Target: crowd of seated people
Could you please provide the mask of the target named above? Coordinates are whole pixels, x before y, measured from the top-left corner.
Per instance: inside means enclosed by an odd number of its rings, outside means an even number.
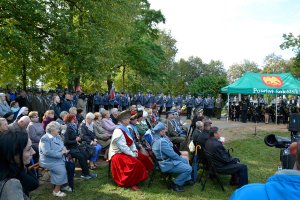
[[[192,169],[189,163],[189,156],[187,145],[188,138],[187,131],[180,119],[180,109],[172,110],[171,108],[167,113],[167,118],[164,124],[159,120],[158,113],[158,107],[154,104],[149,108],[144,108],[139,105],[132,105],[130,109],[122,112],[115,108],[109,110],[101,109],[96,113],[89,112],[85,115],[81,108],[74,107],[71,94],[66,94],[62,104],[60,104],[61,99],[59,95],[54,96],[52,102],[47,109],[43,113],[44,116],[43,121],[39,120],[39,111],[30,111],[25,105],[21,116],[7,126],[7,120],[0,120],[0,132],[27,132],[32,146],[36,151],[34,162],[39,162],[40,166],[48,169],[51,173],[51,182],[54,186],[52,193],[55,196],[62,197],[67,195],[63,192],[70,190],[66,177],[66,171],[63,158],[67,154],[78,160],[78,163],[82,170],[81,178],[87,179],[96,178],[97,174],[90,172],[96,168],[101,153],[110,164],[112,177],[116,184],[121,187],[128,187],[134,190],[139,190],[139,183],[148,179],[150,173],[155,169],[152,154],[156,157],[162,172],[176,174],[176,178],[171,184],[171,188],[175,191],[180,192],[184,191],[183,186],[188,185],[193,185],[191,178]],[[202,117],[195,124],[196,128],[192,137],[196,146],[198,138],[205,138],[198,142],[212,154],[217,156],[215,148],[220,150],[223,144],[218,143],[218,132],[211,133],[211,122]],[[239,181],[238,186],[246,185],[246,175],[243,178],[239,170],[230,172]],[[239,163],[239,160],[233,159],[237,163],[230,163],[239,166],[243,166],[243,174],[247,173],[245,166]],[[214,143],[211,145],[206,144],[213,139]]]

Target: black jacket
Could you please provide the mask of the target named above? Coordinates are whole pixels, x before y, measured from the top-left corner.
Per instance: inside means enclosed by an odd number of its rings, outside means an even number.
[[[78,144],[76,140],[76,137],[79,136],[77,129],[77,126],[74,124],[68,123],[67,126],[66,133],[65,131],[64,138],[64,143],[66,147],[66,148],[70,150],[70,149],[77,148],[78,146]]]
[[[88,144],[90,144],[92,140],[93,141],[96,137],[96,136],[94,132],[89,130],[85,123],[81,123],[80,128],[80,135],[82,139],[82,141],[84,141]]]
[[[201,133],[201,131],[196,129],[193,134],[193,138],[192,136],[193,142],[195,146],[200,145],[202,148],[205,147],[205,144],[208,139],[209,139],[209,135],[208,133],[203,131]]]
[[[236,158],[231,157],[227,150],[224,147],[221,142],[216,139],[212,137],[206,141],[205,148],[208,154],[209,152],[211,160],[211,161],[213,165],[219,173],[230,174],[235,173],[239,168],[240,167],[238,163],[239,160]]]

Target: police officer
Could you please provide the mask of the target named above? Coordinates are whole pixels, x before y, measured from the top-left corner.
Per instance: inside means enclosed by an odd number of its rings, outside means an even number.
[[[155,98],[155,102],[159,108],[158,111],[158,115],[160,119],[161,115],[161,114],[163,110],[164,105],[164,101],[162,93],[158,93],[158,94]]]
[[[186,98],[185,102],[187,107],[187,119],[191,119],[191,116],[192,110],[194,106],[194,99],[191,95],[190,93]]]
[[[187,185],[193,185],[194,183],[191,178],[192,169],[188,162],[188,160],[182,157],[174,151],[172,142],[165,135],[167,129],[164,123],[160,122],[153,128],[154,134],[152,144],[152,150],[157,160],[159,165],[162,172],[172,173],[177,174],[177,176],[174,181],[171,182],[171,186],[174,191],[179,192],[183,192],[184,190],[182,186]]]
[[[167,116],[167,112],[170,111],[173,105],[173,97],[169,94],[171,93],[168,93],[168,97],[167,95],[165,102],[167,103],[165,103],[166,107],[166,118]]]
[[[221,117],[221,113],[223,106],[223,99],[221,98],[221,94],[219,94],[218,97],[215,102],[216,117],[218,119],[222,118]]]

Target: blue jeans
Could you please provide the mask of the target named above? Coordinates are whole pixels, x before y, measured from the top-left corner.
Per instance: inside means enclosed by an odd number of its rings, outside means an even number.
[[[99,157],[100,151],[101,153],[102,147],[98,144],[96,145],[95,145],[94,149],[95,147],[95,151],[93,155],[90,160],[90,161],[95,162],[96,162]]]

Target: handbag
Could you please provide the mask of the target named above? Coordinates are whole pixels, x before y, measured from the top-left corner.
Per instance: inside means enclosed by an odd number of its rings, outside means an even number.
[[[87,159],[90,159],[94,153],[95,151],[95,150],[94,146],[89,144],[85,142],[82,142],[78,147],[80,151],[84,154]]]

